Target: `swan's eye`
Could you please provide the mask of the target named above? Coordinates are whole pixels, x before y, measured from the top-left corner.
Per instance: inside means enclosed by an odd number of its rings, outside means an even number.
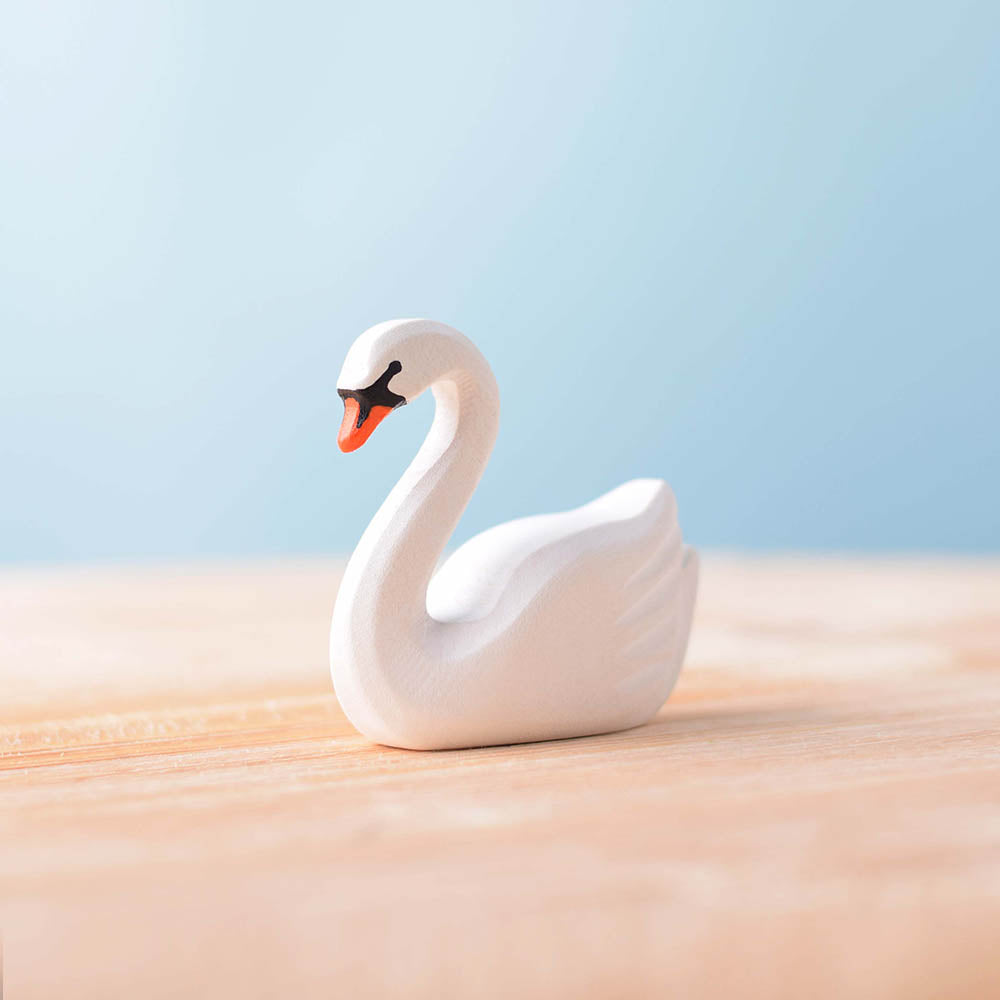
[[[381,376],[368,386],[358,390],[338,388],[338,392],[345,404],[344,416],[338,436],[338,444],[342,451],[349,452],[357,449],[363,444],[382,420],[394,409],[407,403],[405,397],[394,392],[388,386],[389,380],[403,369],[401,363],[396,359],[390,363]]]

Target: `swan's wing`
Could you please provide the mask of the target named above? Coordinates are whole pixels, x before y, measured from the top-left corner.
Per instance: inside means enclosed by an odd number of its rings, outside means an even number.
[[[496,738],[527,739],[524,733],[569,734],[609,731],[645,722],[667,698],[681,667],[692,616],[697,578],[697,558],[683,545],[673,495],[662,480],[635,480],[574,511],[514,521],[486,531],[463,545],[438,571],[428,591],[428,610],[441,627],[432,630],[442,655],[452,660],[448,675],[460,690],[455,710],[458,715],[481,703],[491,717],[518,721]]]
[[[536,697],[541,679],[552,698],[564,701],[578,719],[591,716],[610,729],[639,724],[652,716],[669,696],[682,667],[692,621],[698,578],[698,562],[696,552],[683,544],[673,495],[666,483],[646,480],[627,484],[595,502],[600,518],[581,532],[537,553],[512,576],[511,594],[530,593],[532,584],[544,579],[531,600],[496,616],[495,633],[500,643],[517,634],[528,639],[522,647],[533,669],[524,682]]]
[[[604,586],[621,586],[655,553],[672,565],[681,546],[674,499],[666,482],[648,479],[631,481],[583,506],[566,512],[527,517],[500,524],[473,537],[456,550],[436,572],[427,591],[427,610],[439,622],[478,622],[495,611],[504,596],[515,590],[528,600],[563,570],[571,568],[577,578],[602,582]],[[669,535],[674,543],[669,553],[664,546]]]
[[[511,583],[543,550],[572,545],[581,535],[601,524],[607,517],[602,503],[610,493],[589,504],[567,511],[520,518],[490,528],[468,540],[446,559],[436,572],[428,588],[427,599],[428,613],[440,622],[462,622],[479,621],[492,612]]]

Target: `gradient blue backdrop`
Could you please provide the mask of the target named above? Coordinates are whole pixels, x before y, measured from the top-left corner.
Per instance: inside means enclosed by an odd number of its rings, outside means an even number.
[[[460,530],[463,536],[502,518],[574,505],[632,475],[662,475],[675,484],[687,533],[699,544],[761,548],[975,550],[1000,548],[998,233],[1000,229],[1000,4],[988,2],[888,3],[206,3],[12,3],[1,14],[0,325],[3,335],[0,416],[0,559],[41,561],[348,550],[429,425],[429,399],[393,415],[359,454],[338,453],[336,375],[349,342],[370,323],[403,314],[440,318],[471,334],[495,367],[504,401],[496,456]]]

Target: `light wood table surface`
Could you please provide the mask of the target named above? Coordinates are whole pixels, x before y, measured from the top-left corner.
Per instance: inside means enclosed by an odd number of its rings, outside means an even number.
[[[1000,997],[1000,561],[717,558],[707,558],[689,662],[676,692],[653,723],[625,734],[470,752],[414,753],[370,745],[352,730],[332,697],[325,638],[340,568],[333,562],[191,568],[10,569],[0,572],[0,904],[8,998],[359,997],[882,997]]]

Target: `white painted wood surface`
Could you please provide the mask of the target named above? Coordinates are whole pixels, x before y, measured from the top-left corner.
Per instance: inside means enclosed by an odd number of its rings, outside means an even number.
[[[348,563],[334,613],[331,634],[331,668],[339,703],[356,727],[375,742],[413,749],[452,749],[574,737],[622,730],[648,721],[666,700],[681,672],[699,579],[697,554],[683,543],[673,492],[662,479],[634,479],[575,509],[514,520],[483,532],[463,544],[437,571],[438,562],[491,454],[499,421],[499,393],[488,362],[466,336],[443,324],[426,320],[394,320],[370,328],[351,345],[337,384],[346,407],[338,441],[347,452],[366,442],[372,426],[425,391],[433,391],[436,416],[421,448],[374,516]]]

